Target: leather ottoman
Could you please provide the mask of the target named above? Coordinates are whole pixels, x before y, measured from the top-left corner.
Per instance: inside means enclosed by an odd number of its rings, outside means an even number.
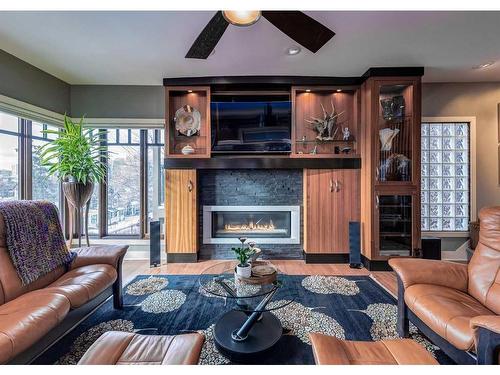
[[[346,341],[340,340],[334,337],[315,333],[311,333],[310,337],[312,344],[315,361],[317,365],[421,365],[438,365],[438,362],[421,346],[411,339],[385,340],[372,342],[370,341]]]
[[[79,365],[184,365],[194,365],[198,363],[199,358],[204,339],[203,335],[195,333],[171,336],[149,335],[142,335],[134,333],[111,331],[105,333],[97,339],[80,360]]]

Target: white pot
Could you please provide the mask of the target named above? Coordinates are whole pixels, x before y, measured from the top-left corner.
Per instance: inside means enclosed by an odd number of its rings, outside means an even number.
[[[251,267],[248,263],[246,266],[243,266],[237,265],[236,270],[237,275],[238,275],[245,278],[250,278],[251,276]]]

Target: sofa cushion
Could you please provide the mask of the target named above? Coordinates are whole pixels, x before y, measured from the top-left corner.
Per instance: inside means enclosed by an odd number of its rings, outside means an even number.
[[[310,335],[315,361],[318,365],[422,365],[426,364],[431,365],[435,365],[439,363],[420,345],[411,339],[391,340],[384,340],[375,342],[355,341],[346,341],[340,340],[335,337],[316,333],[311,333]]]
[[[494,313],[472,297],[465,293],[457,290],[441,286],[426,284],[417,284],[411,286],[405,290],[405,301],[409,309],[423,321],[428,327],[459,349],[464,350],[470,350],[474,348],[474,341],[473,332],[469,325],[471,318],[481,315],[491,315]]]
[[[31,346],[64,319],[70,308],[69,300],[64,296],[59,294],[47,292],[46,290],[38,290],[22,295],[14,300],[0,306],[0,364],[5,363]]]
[[[66,273],[54,282],[48,286],[45,290],[55,293],[61,294],[67,297],[71,304],[71,308],[76,308],[81,306],[98,295],[114,283],[117,278],[117,273],[114,267],[104,264],[97,264],[76,268]]]
[[[197,364],[204,340],[204,338],[201,334],[195,333],[172,336],[146,335],[142,335],[134,333],[110,331],[105,333],[96,340],[77,364],[82,365],[111,365],[120,364],[131,365],[129,364],[152,365],[157,364],[170,365]]]

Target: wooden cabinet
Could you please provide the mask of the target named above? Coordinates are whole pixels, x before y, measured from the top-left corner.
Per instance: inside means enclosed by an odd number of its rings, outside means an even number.
[[[368,266],[370,262],[384,261],[395,256],[418,256],[420,252],[420,162],[421,77],[372,77],[363,83],[361,99],[361,117],[363,122],[361,155],[363,160],[361,173],[362,251]]]
[[[359,126],[360,89],[355,87],[346,88],[325,86],[307,87],[294,86],[291,91],[292,99],[292,148],[291,157],[308,158],[354,158],[359,157],[357,150],[357,141]],[[335,115],[334,121],[336,125],[332,130],[331,139],[319,140],[317,132],[313,130],[313,125],[309,122],[314,118],[323,120],[325,115]],[[348,128],[350,135],[345,141],[343,131]]]
[[[166,185],[165,207],[166,233],[166,242],[167,258],[180,261],[196,261],[196,256],[198,248],[198,217],[197,194],[197,171],[193,169],[178,170],[170,169],[165,171]]]
[[[337,170],[327,169],[305,169],[303,174],[304,208],[304,249],[306,253],[321,254],[347,254],[349,250],[349,221],[359,221],[360,215],[359,192],[359,181],[360,175],[359,170],[351,169],[341,169]]]
[[[211,131],[210,126],[210,87],[200,86],[191,86],[181,87],[176,86],[165,88],[165,98],[166,102],[165,111],[165,155],[169,158],[210,158]],[[185,121],[197,121],[199,115],[200,126],[199,131],[192,135],[187,136],[176,130],[175,121],[177,110],[186,113],[192,112],[193,118]],[[189,146],[191,151],[188,153],[185,148]]]
[[[418,224],[419,208],[417,205],[420,201],[417,196],[415,191],[406,191],[402,189],[391,191],[377,191],[375,198],[374,225],[374,233],[376,234],[374,246],[375,254],[381,257],[408,256],[414,255],[414,249],[418,248],[418,240],[420,237],[420,232]]]

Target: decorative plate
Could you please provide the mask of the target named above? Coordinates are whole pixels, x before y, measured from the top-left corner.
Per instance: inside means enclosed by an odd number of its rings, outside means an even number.
[[[201,116],[200,112],[196,109],[188,105],[184,105],[183,107],[179,108],[176,112],[174,117],[175,129],[181,134],[189,137],[195,135],[199,132],[201,125]]]

